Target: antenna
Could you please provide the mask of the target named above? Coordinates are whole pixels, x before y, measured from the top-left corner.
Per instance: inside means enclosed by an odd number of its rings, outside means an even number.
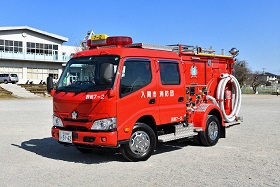
[[[263,75],[265,75],[265,72],[266,68],[262,68],[263,70]]]

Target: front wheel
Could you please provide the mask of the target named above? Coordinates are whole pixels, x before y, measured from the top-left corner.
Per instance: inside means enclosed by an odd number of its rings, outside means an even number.
[[[213,115],[208,115],[208,117],[206,123],[206,127],[205,131],[204,131],[199,134],[202,145],[207,146],[211,146],[215,145],[218,141],[220,136],[220,123],[217,117]]]
[[[120,148],[121,154],[122,152],[123,157],[131,161],[144,161],[148,159],[153,153],[156,147],[156,137],[154,131],[147,125],[143,123],[136,123],[133,130],[128,144],[122,144]]]

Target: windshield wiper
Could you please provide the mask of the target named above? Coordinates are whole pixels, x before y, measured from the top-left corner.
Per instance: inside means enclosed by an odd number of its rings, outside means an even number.
[[[73,84],[73,85],[64,86],[57,89],[57,91],[71,92],[75,92],[73,93],[78,94],[82,92],[86,92],[86,93],[90,91],[97,91],[104,90],[110,88],[110,86],[102,85],[99,84],[95,85],[97,84],[93,84],[77,85]]]
[[[76,94],[87,91],[92,88],[95,88],[97,86],[94,84],[90,85],[89,86],[85,88],[75,92],[75,94]]]
[[[69,86],[64,86],[57,89],[57,91],[68,91],[72,89],[80,89],[80,87],[79,86],[71,85],[67,85]]]
[[[86,93],[90,91],[99,91],[107,88],[106,87],[105,85],[100,85],[92,84],[90,85],[89,86],[85,88],[75,92],[75,94],[78,94],[82,92],[86,92]]]

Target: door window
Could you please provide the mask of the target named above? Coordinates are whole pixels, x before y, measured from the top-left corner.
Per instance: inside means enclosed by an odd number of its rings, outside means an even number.
[[[142,88],[147,85],[151,82],[151,72],[150,61],[145,59],[127,59],[124,64],[122,71],[121,85],[120,88],[121,97],[123,97]]]
[[[180,76],[179,71],[178,62],[166,61],[159,61],[160,71],[160,76],[162,85],[179,85],[180,83]]]

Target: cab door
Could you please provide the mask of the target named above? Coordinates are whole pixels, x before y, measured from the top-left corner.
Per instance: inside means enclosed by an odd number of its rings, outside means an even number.
[[[117,102],[117,108],[118,132],[119,140],[128,139],[135,123],[141,118],[151,116],[155,119],[158,118],[157,101],[157,89],[155,75],[155,68],[152,64],[153,60],[146,58],[128,58],[123,61],[120,81],[120,85],[119,98]],[[130,133],[124,133],[124,131],[128,131],[129,128]]]
[[[179,61],[167,60],[158,60],[159,71],[158,91],[159,93],[159,104],[158,102],[160,119],[161,124],[175,123],[177,122],[184,121],[184,116],[186,112],[186,107],[185,103],[186,95],[184,80],[183,73],[182,66],[180,66]]]

